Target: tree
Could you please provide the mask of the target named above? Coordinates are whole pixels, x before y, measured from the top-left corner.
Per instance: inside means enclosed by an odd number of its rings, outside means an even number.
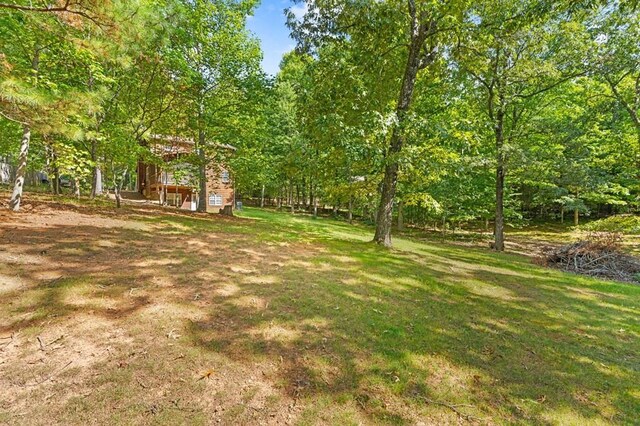
[[[616,101],[624,110],[627,114],[628,122],[636,134],[636,140],[632,148],[638,169],[640,169],[640,47],[637,42],[640,37],[640,10],[626,7],[623,3],[617,7],[609,5],[603,6],[590,21],[591,50],[585,52],[589,57],[594,77],[605,83],[609,89],[608,95]]]
[[[9,205],[12,210],[17,211],[20,207],[28,162],[30,143],[34,129],[46,134],[71,130],[61,109],[74,113],[78,105],[69,94],[74,90],[69,86],[60,86],[56,81],[61,70],[61,64],[73,57],[73,51],[65,35],[49,30],[57,18],[50,16],[26,16],[16,13],[5,13],[0,16],[0,50],[4,52],[0,69],[0,116],[21,126],[22,132],[15,183]],[[25,34],[21,30],[24,25],[32,29]],[[74,99],[81,102],[86,98],[79,96]]]
[[[0,71],[0,113],[5,119],[20,123],[23,128],[18,173],[10,205],[15,210],[19,209],[32,134],[37,131],[42,141],[51,141],[57,134],[57,144],[46,142],[50,163],[65,162],[55,151],[70,152],[59,147],[65,141],[75,147],[85,145],[94,171],[93,188],[95,193],[99,163],[98,153],[105,136],[101,130],[112,106],[116,104],[117,84],[113,77],[119,69],[128,67],[129,59],[135,57],[133,40],[139,40],[144,25],[151,23],[146,19],[158,2],[142,1],[136,3],[77,1],[64,2],[57,6],[17,3],[10,5],[0,4],[3,62]],[[108,21],[108,32],[101,26]],[[100,25],[96,25],[98,15],[101,19]],[[89,11],[96,13],[89,16]]]
[[[405,128],[414,94],[414,89],[419,73],[435,61],[442,38],[461,16],[466,2],[458,1],[444,4],[419,2],[413,0],[384,2],[369,1],[365,2],[347,1],[338,8],[331,1],[318,0],[308,3],[309,11],[301,22],[297,21],[290,11],[289,24],[301,46],[318,48],[333,43],[357,53],[359,60],[359,69],[369,81],[368,86],[378,92],[387,105],[395,98],[394,108],[384,112],[393,124],[384,155],[384,170],[380,190],[380,200],[377,215],[374,242],[387,246],[391,246],[392,213],[398,177],[399,157],[406,142]],[[372,58],[385,58],[376,64],[372,63]]]
[[[175,72],[179,74],[186,86],[183,94],[184,106],[190,109],[188,125],[190,133],[195,133],[196,149],[199,156],[199,196],[198,211],[206,211],[207,166],[216,150],[215,138],[225,134],[234,121],[231,117],[238,106],[245,102],[247,93],[244,84],[258,72],[261,56],[259,46],[255,40],[250,37],[245,27],[245,21],[255,6],[255,1],[249,0],[235,2],[222,0],[216,1],[203,0],[191,1],[183,0],[181,6],[183,19],[175,40],[184,60]]]
[[[576,23],[564,21],[562,15],[554,15],[527,2],[479,2],[467,17],[467,24],[473,34],[465,35],[457,50],[457,62],[461,70],[471,76],[477,83],[477,91],[480,97],[481,113],[487,120],[483,130],[491,129],[495,152],[495,199],[494,248],[498,251],[504,251],[504,227],[505,179],[507,172],[508,153],[519,141],[526,137],[530,130],[528,121],[532,112],[541,105],[539,101],[541,96],[558,85],[581,75],[585,72],[572,66],[575,62],[570,54],[562,54],[578,42],[572,39]]]

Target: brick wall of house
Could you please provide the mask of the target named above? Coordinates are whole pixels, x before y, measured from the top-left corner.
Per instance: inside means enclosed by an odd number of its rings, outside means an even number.
[[[217,213],[225,206],[234,206],[234,191],[232,181],[230,176],[228,170],[221,166],[217,165],[212,165],[207,171],[207,211]],[[223,174],[226,173],[229,178],[227,183],[223,182]],[[211,201],[221,202],[221,205],[211,205]],[[210,197],[213,195],[221,197]]]

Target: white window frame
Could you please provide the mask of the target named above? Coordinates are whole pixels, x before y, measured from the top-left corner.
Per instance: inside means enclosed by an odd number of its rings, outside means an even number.
[[[218,207],[223,205],[223,198],[221,194],[211,193],[208,197],[208,204],[209,206]]]
[[[230,183],[230,176],[229,171],[223,170],[221,173],[221,182],[226,184],[229,183]]]

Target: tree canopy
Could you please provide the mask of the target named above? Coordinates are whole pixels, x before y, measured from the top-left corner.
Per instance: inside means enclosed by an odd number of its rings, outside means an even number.
[[[131,180],[138,159],[154,157],[147,140],[154,134],[181,136],[195,141],[196,149],[188,163],[204,198],[208,164],[226,154],[219,149],[220,144],[232,144],[238,150],[227,158],[239,198],[269,200],[294,211],[328,209],[351,220],[356,216],[376,224],[375,242],[391,246],[392,224],[446,228],[464,225],[494,226],[495,249],[504,250],[505,228],[530,220],[563,220],[570,213],[577,224],[581,216],[633,212],[638,208],[640,153],[640,13],[635,2],[468,1],[426,2],[413,0],[373,1],[306,0],[306,14],[300,18],[289,9],[287,22],[298,48],[284,55],[278,75],[270,79],[260,68],[261,51],[257,38],[246,29],[246,21],[257,5],[254,0],[162,0],[110,1],[68,0],[56,3],[12,1],[0,3],[0,152],[3,162],[13,164],[16,178],[10,208],[18,209],[27,171],[44,171],[55,177],[51,190],[57,193],[60,175],[68,176],[76,192],[99,196],[103,180],[108,188],[117,188]]]

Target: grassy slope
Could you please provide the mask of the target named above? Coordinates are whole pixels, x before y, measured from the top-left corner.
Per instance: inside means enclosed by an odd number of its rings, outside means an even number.
[[[67,423],[89,419],[173,423],[185,418],[206,423],[213,413],[204,381],[184,382],[184,376],[212,364],[219,369],[276,365],[263,371],[263,380],[277,390],[261,408],[267,412],[293,400],[297,410],[289,420],[302,424],[393,423],[478,421],[491,423],[578,424],[634,423],[640,411],[640,327],[638,323],[640,287],[585,278],[536,267],[523,257],[446,245],[397,240],[391,252],[368,243],[372,230],[336,222],[248,209],[241,216],[252,220],[207,220],[181,215],[147,216],[131,214],[126,219],[151,225],[153,230],[112,230],[102,237],[110,243],[97,246],[91,226],[70,230],[64,239],[47,246],[47,255],[109,257],[115,244],[119,256],[165,266],[147,274],[120,267],[96,273],[77,269],[53,284],[31,286],[29,290],[7,295],[0,304],[1,334],[19,330],[32,337],[46,332],[46,326],[83,313],[68,297],[85,297],[94,315],[106,297],[118,310],[118,327],[152,354],[117,369],[107,360],[92,367],[106,373],[85,379],[78,368],[63,372],[51,389],[35,389],[28,396],[38,402],[80,373],[82,385],[93,390],[84,398],[70,396],[52,413]],[[264,423],[249,406],[252,395],[242,396],[221,419],[228,423]],[[149,322],[149,306],[159,305],[160,296],[174,305],[175,315],[161,314]],[[150,298],[143,308],[119,308],[134,285],[139,298]],[[168,349],[145,337],[175,331],[178,336]],[[163,409],[167,393],[190,404],[188,415],[184,409]],[[169,268],[170,294],[156,279]],[[163,387],[165,398],[150,399],[148,388]],[[31,420],[51,409],[35,407],[28,409]],[[8,410],[0,420],[15,422],[15,412]],[[211,397],[224,405],[224,387]],[[29,267],[13,265],[23,277],[29,277]],[[38,253],[35,236],[29,247]]]
[[[305,316],[336,317],[332,326],[345,343],[338,345],[342,351],[351,346],[353,353],[365,352],[368,360],[348,378],[360,387],[382,387],[393,396],[419,403],[421,397],[481,407],[503,419],[584,423],[588,420],[616,419],[630,421],[636,420],[640,407],[640,391],[636,384],[640,379],[638,306],[640,287],[594,280],[540,268],[521,257],[442,245],[429,245],[403,240],[395,240],[396,250],[389,252],[369,244],[370,230],[353,228],[338,222],[316,221],[255,211],[247,215],[294,230],[296,235],[321,243],[327,252],[314,257],[310,271],[289,271],[291,279],[307,276],[303,292],[296,297],[297,290],[276,298],[285,306],[292,296]],[[320,288],[308,295],[309,288]]]

